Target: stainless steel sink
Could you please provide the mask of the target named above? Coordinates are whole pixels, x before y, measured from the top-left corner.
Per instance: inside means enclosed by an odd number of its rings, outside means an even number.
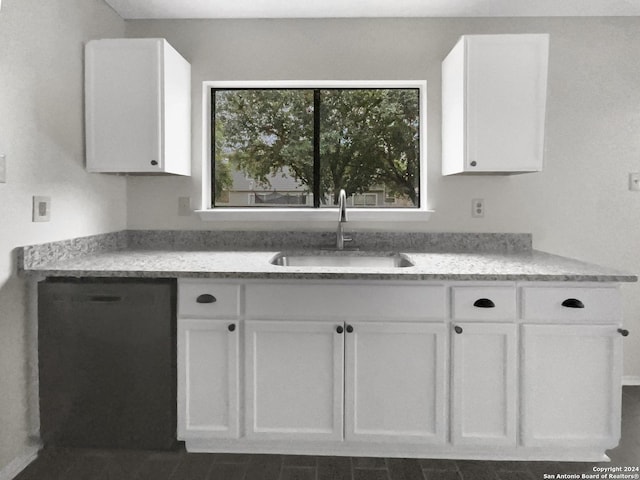
[[[301,266],[314,267],[347,267],[370,268],[401,268],[415,266],[405,255],[399,253],[383,254],[369,254],[361,252],[329,252],[320,254],[296,254],[279,253],[270,260],[270,264],[286,267],[297,267]]]

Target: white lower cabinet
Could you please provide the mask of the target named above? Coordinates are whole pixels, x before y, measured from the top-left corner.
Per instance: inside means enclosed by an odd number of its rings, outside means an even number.
[[[524,446],[539,447],[559,446],[564,447],[588,447],[613,448],[618,444],[620,433],[621,395],[621,336],[615,325],[540,325],[524,324],[522,328],[522,442]]]
[[[452,416],[451,433],[452,443],[456,445],[497,446],[516,446],[517,398],[517,373],[518,363],[516,335],[518,327],[514,324],[496,323],[456,323],[452,330],[451,346],[452,350]]]
[[[295,302],[286,297],[291,281],[189,280],[179,282],[178,329],[178,436],[190,451],[525,460],[604,461],[604,450],[617,446],[620,435],[622,356],[622,321],[618,286],[602,284],[510,282],[372,282],[378,303],[360,308],[369,302],[365,281],[301,281],[295,287]],[[380,309],[386,285],[395,304]],[[425,287],[425,297],[402,303],[399,299],[419,294]]]
[[[443,324],[391,322],[359,322],[348,324],[346,328],[345,439],[358,441],[422,443],[444,444],[447,436],[446,413],[446,341],[447,327]]]
[[[178,324],[178,438],[182,440],[193,438],[237,438],[239,434],[239,344],[240,333],[237,322],[224,320],[180,318]]]
[[[274,321],[258,320],[245,322],[245,397],[246,437],[254,439],[307,440],[341,440],[343,433],[343,402],[344,334],[337,331],[338,325],[328,322],[302,321]]]

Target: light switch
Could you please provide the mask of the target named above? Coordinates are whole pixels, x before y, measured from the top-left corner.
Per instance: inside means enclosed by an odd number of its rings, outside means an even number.
[[[42,196],[33,196],[33,215],[32,222],[46,222],[50,221],[51,198]]]
[[[0,183],[6,183],[6,155],[2,154],[0,154]]]

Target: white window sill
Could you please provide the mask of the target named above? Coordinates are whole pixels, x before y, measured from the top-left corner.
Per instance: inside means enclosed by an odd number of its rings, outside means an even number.
[[[195,210],[202,221],[266,222],[336,222],[338,218],[338,208],[309,209],[245,208],[217,208],[218,209]],[[427,222],[434,211],[428,210],[383,208],[385,209],[365,209],[347,208],[347,218],[349,222],[382,222],[387,223],[410,222]]]

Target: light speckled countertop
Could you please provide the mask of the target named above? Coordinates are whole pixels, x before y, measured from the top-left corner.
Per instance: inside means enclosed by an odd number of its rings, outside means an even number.
[[[125,249],[81,255],[66,259],[60,259],[25,267],[24,272],[49,276],[96,277],[200,277],[219,278],[342,279],[454,280],[548,281],[623,282],[637,282],[637,276],[564,257],[537,251],[506,253],[405,253],[415,266],[399,268],[343,267],[287,267],[272,265],[269,261],[280,251],[229,251],[145,250]],[[355,255],[368,255],[364,250]]]

